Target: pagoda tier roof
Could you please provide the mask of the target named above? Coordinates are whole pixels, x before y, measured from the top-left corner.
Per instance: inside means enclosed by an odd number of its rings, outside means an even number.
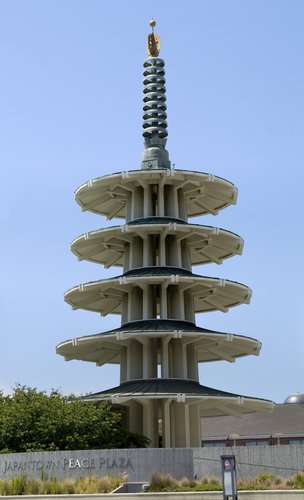
[[[233,184],[222,178],[211,174],[194,171],[170,169],[142,169],[115,173],[87,181],[76,190],[75,197],[82,209],[103,215],[110,219],[114,217],[121,218],[126,218],[126,204],[129,193],[145,185],[163,183],[171,185],[177,189],[181,189],[185,196],[187,217],[209,214],[215,215],[221,210],[237,202],[237,189]]]
[[[158,224],[168,224],[170,223],[175,224],[173,223],[180,224],[187,224],[191,226],[191,225],[187,223],[188,222],[184,220],[179,218],[168,216],[151,216],[149,217],[142,217],[130,220],[128,220],[125,224],[133,226],[133,225]]]
[[[116,387],[82,397],[83,401],[95,402],[107,400],[112,402],[112,404],[123,404],[131,400],[143,401],[148,399],[172,400],[179,403],[190,404],[196,403],[200,410],[200,416],[212,416],[231,415],[240,417],[245,414],[256,411],[272,411],[275,405],[272,401],[231,393],[200,385],[198,382],[192,380],[178,379],[158,379],[148,379],[132,380],[122,383]]]
[[[148,285],[155,285],[178,286],[180,291],[186,290],[193,295],[194,313],[216,311],[228,312],[229,308],[245,303],[249,304],[251,297],[251,290],[247,286],[233,281],[196,275],[187,270],[174,267],[152,267],[134,268],[121,276],[82,284],[68,290],[65,294],[65,301],[71,305],[73,309],[83,309],[98,312],[104,316],[110,313],[121,314],[121,305],[124,295],[135,287],[144,288]]]
[[[195,347],[197,362],[204,362],[224,360],[234,362],[236,358],[248,355],[258,355],[261,348],[261,343],[255,339],[235,334],[219,332],[199,327],[193,323],[179,320],[170,320],[152,319],[129,322],[118,328],[105,332],[71,339],[61,343],[57,347],[57,352],[69,360],[75,359],[93,362],[100,366],[107,363],[120,364],[121,351],[129,340],[137,339],[140,343],[143,338],[157,338],[165,336],[170,336]]]
[[[146,218],[138,219],[121,226],[117,226],[100,229],[83,234],[75,239],[71,244],[71,250],[77,256],[79,260],[86,260],[103,264],[107,268],[113,265],[122,267],[124,258],[125,245],[132,242],[133,238],[138,236],[145,238],[151,235],[163,235],[161,236],[173,235],[179,240],[185,241],[189,248],[191,265],[198,265],[212,263],[221,264],[223,260],[238,254],[242,254],[243,244],[243,240],[237,235],[232,232],[210,226],[205,226],[194,224],[189,224],[182,221],[168,218],[152,217]]]

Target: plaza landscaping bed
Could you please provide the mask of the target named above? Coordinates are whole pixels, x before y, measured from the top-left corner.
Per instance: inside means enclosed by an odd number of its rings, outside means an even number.
[[[59,480],[55,478],[48,478],[35,479],[24,476],[17,476],[11,479],[0,481],[0,496],[7,497],[13,497],[23,495],[32,496],[37,500],[38,497],[51,496],[77,496],[86,497],[91,495],[100,497],[118,490],[115,494],[115,498],[138,495],[137,493],[128,493],[127,482],[127,476],[116,478],[106,476],[101,478],[89,477],[74,479]],[[218,478],[208,478],[194,479],[184,478],[176,481],[170,474],[157,473],[152,476],[145,492],[139,493],[147,498],[161,496],[166,499],[181,497],[185,500],[199,496],[206,500],[210,498],[214,500],[222,497],[222,485]],[[263,473],[250,480],[238,480],[239,497],[254,500],[260,498],[266,499],[278,496],[283,500],[300,495],[304,498],[304,472],[298,472],[287,481],[269,473]],[[124,493],[120,492],[120,487],[125,484]]]

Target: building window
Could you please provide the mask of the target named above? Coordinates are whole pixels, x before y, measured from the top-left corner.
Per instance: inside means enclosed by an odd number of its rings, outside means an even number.
[[[245,446],[260,446],[269,445],[269,442],[264,440],[254,440],[252,441],[245,441]]]
[[[226,442],[224,441],[213,441],[215,442],[209,441],[211,442],[202,442],[202,447],[224,447],[226,446]]]
[[[304,439],[289,439],[288,442],[288,444],[295,445],[304,444]]]

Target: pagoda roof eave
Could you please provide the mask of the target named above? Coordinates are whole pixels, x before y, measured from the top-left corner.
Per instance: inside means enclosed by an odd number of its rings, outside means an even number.
[[[194,313],[217,311],[227,312],[229,308],[237,306],[241,304],[249,304],[251,297],[251,292],[250,288],[240,283],[234,281],[196,275],[186,269],[182,269],[175,267],[147,267],[145,268],[138,268],[128,272],[121,276],[85,283],[72,288],[65,293],[65,301],[71,305],[73,309],[83,309],[100,313],[103,316],[110,313],[115,314],[121,314],[121,307],[122,299],[129,287],[150,285],[153,284],[163,284],[177,286],[186,286],[191,292],[194,298]]]
[[[143,401],[149,399],[173,400],[179,403],[190,404],[196,404],[199,408],[201,416],[209,416],[232,415],[241,417],[242,415],[256,411],[263,412],[272,412],[275,405],[273,401],[221,391],[200,385],[198,382],[192,380],[174,379],[146,379],[144,380],[132,380],[127,382],[123,382],[120,386],[100,392],[81,397],[82,401],[92,402],[109,401],[113,404],[123,404],[131,400]]]
[[[99,366],[107,363],[120,364],[120,351],[129,339],[135,339],[140,342],[143,338],[158,338],[167,336],[184,340],[187,344],[191,343],[196,349],[197,362],[210,362],[223,360],[234,362],[237,358],[249,355],[260,355],[261,343],[257,340],[252,338],[230,333],[219,332],[198,327],[194,324],[186,321],[172,320],[151,319],[131,322],[109,331],[67,340],[59,344],[56,349],[58,354],[63,355],[66,360],[79,360],[93,362]]]
[[[169,218],[161,217],[150,217],[131,221],[121,226],[113,226],[88,232],[81,235],[74,239],[71,244],[71,250],[76,255],[79,260],[87,260],[93,262],[102,263],[105,267],[118,266],[122,266],[124,261],[125,245],[130,243],[130,237],[139,236],[144,238],[152,234],[161,234],[165,229],[169,235],[173,235],[189,244],[191,265],[196,265],[212,263],[220,264],[226,259],[242,253],[244,242],[242,238],[236,234],[230,231],[215,227],[195,224],[189,224],[184,221],[173,221]]]
[[[191,170],[166,169],[158,168],[160,169],[147,169],[119,172],[90,180],[83,184],[76,190],[75,195],[76,200],[83,210],[87,210],[99,214],[105,215],[108,219],[117,218],[126,218],[126,210],[127,194],[143,183],[151,184],[159,182],[165,177],[167,178],[167,184],[171,184],[184,190],[186,201],[186,211],[188,217],[210,214],[216,215],[221,210],[233,204],[236,204],[238,191],[236,187],[230,182],[220,177],[209,174]],[[200,199],[203,195],[204,200]]]

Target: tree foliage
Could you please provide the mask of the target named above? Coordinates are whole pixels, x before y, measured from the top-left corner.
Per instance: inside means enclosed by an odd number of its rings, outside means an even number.
[[[0,452],[16,452],[95,449],[112,448],[146,447],[149,443],[147,438],[127,432],[122,425],[120,414],[112,410],[109,404],[103,402],[98,406],[86,403],[71,396],[62,396],[58,391],[54,390],[48,395],[45,391],[39,391],[35,388],[30,388],[18,385],[14,390],[12,395],[5,396],[0,391]]]

